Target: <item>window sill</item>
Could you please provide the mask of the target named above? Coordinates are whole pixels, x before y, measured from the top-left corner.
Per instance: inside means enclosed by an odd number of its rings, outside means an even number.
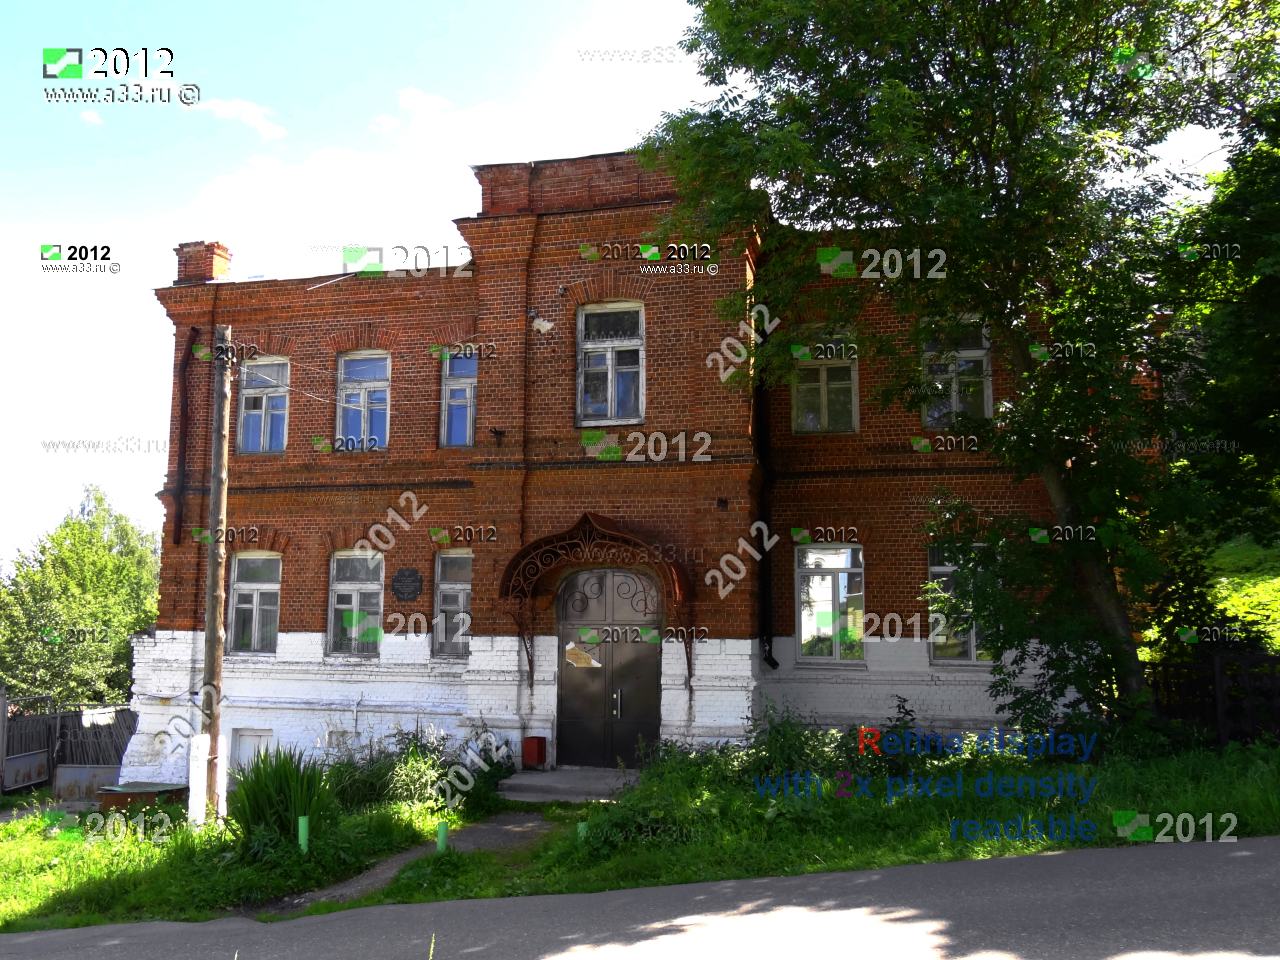
[[[992,661],[936,660],[930,659],[930,668],[939,670],[954,669],[963,672],[989,672],[992,666]]]
[[[277,655],[275,650],[269,651],[237,650],[226,650],[224,656],[231,657],[235,657],[256,658],[260,659],[267,658],[273,658]]]
[[[286,448],[279,450],[255,451],[249,451],[235,450],[235,456],[254,457],[284,456],[286,452]]]
[[[575,422],[576,427],[584,429],[613,426],[626,426],[643,425],[645,422],[643,416],[642,418],[585,420],[578,418]]]
[[[855,436],[861,432],[856,428],[852,430],[798,430],[793,427],[792,432],[793,436],[807,437],[808,436]]]
[[[855,670],[866,671],[868,667],[866,660],[845,660],[809,658],[795,660],[795,666],[801,670],[820,669]]]

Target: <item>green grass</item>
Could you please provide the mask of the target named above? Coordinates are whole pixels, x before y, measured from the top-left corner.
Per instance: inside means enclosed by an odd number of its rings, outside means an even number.
[[[1238,538],[1219,548],[1210,559],[1210,567],[1218,579],[1217,598],[1226,613],[1248,618],[1260,618],[1263,622],[1263,628],[1269,633],[1273,652],[1280,653],[1280,545],[1268,548],[1261,547],[1248,538]]]
[[[749,763],[749,751],[705,761],[677,758],[645,771],[639,783],[613,804],[549,807],[543,814],[557,823],[551,834],[533,848],[501,853],[448,854],[425,858],[405,867],[388,887],[357,902],[313,907],[312,914],[374,904],[544,894],[592,892],[633,887],[842,870],[878,869],[894,865],[996,857],[1084,847],[1134,845],[1116,835],[1111,813],[1126,809],[1148,813],[1155,827],[1157,812],[1237,815],[1236,837],[1280,833],[1280,747],[1259,745],[1135,760],[1113,756],[1100,763],[1053,766],[1000,757],[946,757],[919,764],[918,776],[965,774],[966,781],[980,774],[1044,776],[1058,771],[1099,778],[1099,788],[1087,805],[1062,797],[1036,800],[922,797],[882,802],[884,769],[877,774],[876,798],[838,799],[829,779],[821,799],[760,799],[747,774],[723,776],[732,765]],[[1093,820],[1099,828],[1096,842],[1077,842],[951,839],[950,818],[1005,821],[1022,814],[1028,819],[1051,814]],[[577,840],[577,821],[590,822],[587,842]]]
[[[378,857],[432,839],[441,816],[426,807],[394,804],[342,817],[328,835],[313,835],[309,854],[304,856],[294,844],[282,844],[270,849],[241,854],[230,831],[218,827],[197,831],[175,826],[163,845],[138,837],[132,827],[122,839],[88,842],[80,822],[71,816],[54,825],[50,816],[28,816],[0,825],[0,933],[135,920],[204,920],[225,914],[226,909],[267,902],[289,894],[319,888],[357,874]]]
[[[31,806],[39,806],[52,802],[53,797],[51,791],[46,788],[29,789],[7,794],[0,794],[0,811],[4,811]]]

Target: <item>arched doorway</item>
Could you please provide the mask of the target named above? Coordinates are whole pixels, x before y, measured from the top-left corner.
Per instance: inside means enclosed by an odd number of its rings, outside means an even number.
[[[615,766],[620,759],[627,767],[635,767],[639,742],[656,743],[660,733],[661,593],[653,579],[640,571],[606,568],[575,571],[564,578],[557,593],[556,611],[559,648],[556,764],[592,766]]]

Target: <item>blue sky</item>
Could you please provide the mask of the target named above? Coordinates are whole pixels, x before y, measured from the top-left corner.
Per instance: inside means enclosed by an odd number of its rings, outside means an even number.
[[[441,247],[461,243],[451,220],[477,213],[481,199],[470,165],[602,153],[632,146],[669,111],[709,97],[690,59],[672,50],[693,18],[683,0],[649,0],[638,18],[633,7],[594,2],[362,5],[347,3],[105,3],[98,1],[7,9],[0,64],[7,87],[5,149],[0,155],[0,246],[8,302],[5,349],[25,413],[8,419],[0,481],[0,564],[5,566],[78,503],[85,483],[101,485],[114,505],[153,530],[164,517],[155,493],[164,485],[171,388],[172,328],[151,291],[174,280],[178,242],[219,239],[232,250],[232,279],[340,273],[340,246],[347,243]],[[132,54],[144,47],[172,49],[172,85],[197,84],[201,103],[192,108],[160,103],[46,103],[44,88],[111,85],[105,80],[44,80],[39,60],[44,47],[124,48]],[[110,244],[117,275],[46,274],[38,258],[41,243]],[[54,440],[118,440],[126,452],[54,452],[45,446]],[[612,62],[583,58],[586,50],[650,51],[662,47],[663,62]],[[150,85],[167,81],[142,78],[136,61],[126,82]]]
[[[694,19],[684,0],[650,0],[641,7],[599,2],[362,5],[321,0],[299,3],[111,3],[93,0],[7,8],[0,61],[5,88],[5,150],[0,153],[0,242],[8,321],[3,327],[10,393],[23,413],[7,417],[0,474],[0,567],[54,526],[79,501],[84,484],[98,483],[115,505],[148,529],[159,529],[163,512],[154,495],[164,483],[171,389],[172,328],[151,291],[175,279],[175,245],[192,240],[222,240],[232,251],[232,278],[311,276],[340,272],[339,247],[346,243],[440,247],[461,242],[451,220],[478,212],[480,196],[469,165],[585,155],[628,148],[669,112],[711,97],[688,57],[671,51]],[[170,47],[174,85],[198,85],[200,104],[124,103],[91,105],[46,102],[45,88],[108,85],[106,80],[43,80],[39,57],[44,47],[124,48],[131,53]],[[110,245],[120,274],[54,274],[42,272],[38,246],[45,243]],[[1167,152],[1173,162],[1198,161],[1201,170],[1222,168],[1216,140],[1200,130],[1178,138]],[[57,440],[115,441],[154,452],[55,452],[46,446]],[[661,62],[606,62],[582,51],[650,51],[662,48]],[[142,79],[136,63],[126,81],[148,86],[167,81]]]

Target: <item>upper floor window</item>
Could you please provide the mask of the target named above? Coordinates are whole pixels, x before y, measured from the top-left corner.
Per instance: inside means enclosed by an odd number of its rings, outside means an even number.
[[[858,430],[858,382],[856,361],[836,360],[832,361],[804,361],[799,364],[792,399],[793,433],[823,432],[832,433],[850,433]]]
[[[433,656],[468,656],[469,642],[472,572],[472,554],[468,551],[447,550],[436,553],[435,587],[436,615],[433,621]]]
[[[930,654],[933,659],[957,662],[979,662],[992,660],[991,654],[982,649],[982,629],[974,623],[965,631],[952,630],[938,612],[930,610]],[[948,594],[953,594],[956,566],[944,554],[941,546],[929,546],[928,551],[928,581],[938,583],[942,591]]]
[[[582,307],[578,313],[578,395],[577,412],[579,424],[639,423],[643,421],[645,398],[644,318],[642,305],[635,303],[618,303]]]
[[[335,444],[335,449],[356,450],[373,450],[386,448],[389,436],[390,355],[383,352],[364,351],[339,357],[339,395],[337,431],[340,441]]]
[[[926,402],[922,410],[922,424],[929,428],[950,428],[959,413],[975,418],[990,418],[992,414],[990,351],[987,339],[979,328],[964,337],[951,349],[937,342],[925,344],[924,368],[927,382],[935,395]]]
[[[469,355],[450,354],[442,361],[442,381],[441,446],[474,446],[475,412],[475,391],[477,379],[477,356],[473,353]]]
[[[862,627],[865,606],[864,598],[862,546],[855,544],[825,544],[821,546],[796,547],[796,594],[797,652],[801,659],[821,659],[841,661],[863,661]]]
[[[233,557],[231,578],[228,646],[229,652],[275,652],[279,625],[281,558],[278,554],[239,552]]]
[[[356,551],[344,551],[333,555],[331,562],[329,633],[331,653],[377,654],[382,635],[383,559],[382,554]]]
[[[289,362],[282,358],[265,358],[243,364],[240,388],[240,408],[237,434],[239,453],[280,452],[286,448],[289,377]]]

